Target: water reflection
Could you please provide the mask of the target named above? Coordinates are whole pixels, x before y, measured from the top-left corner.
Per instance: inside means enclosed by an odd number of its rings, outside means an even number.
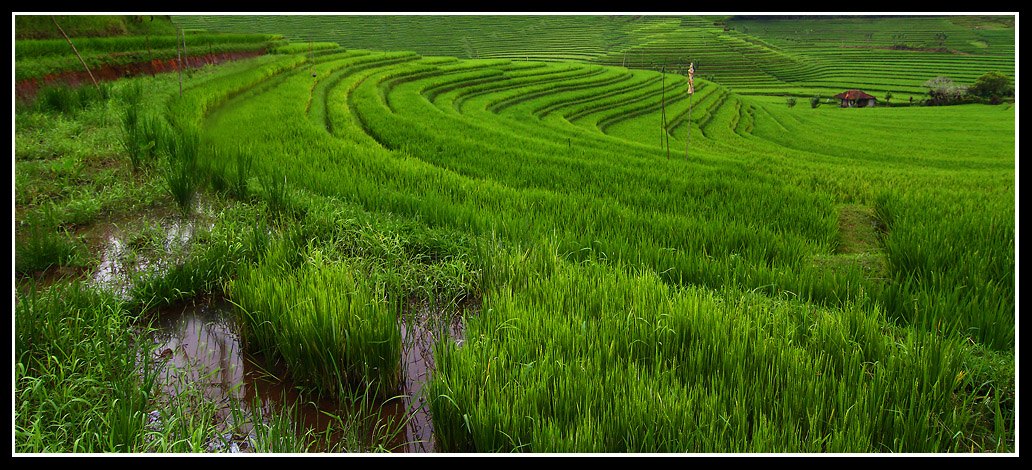
[[[128,298],[134,278],[145,275],[161,273],[180,263],[189,256],[194,241],[202,234],[211,232],[215,225],[214,219],[207,205],[199,203],[197,212],[188,217],[165,215],[159,212],[142,216],[126,217],[96,223],[77,232],[98,254],[98,263],[92,278],[93,284],[111,291],[123,298]]]
[[[461,341],[463,333],[462,317],[449,309],[433,308],[427,304],[410,305],[403,314],[402,329],[404,382],[395,399],[373,404],[357,398],[353,404],[341,404],[334,400],[315,398],[302,393],[289,378],[285,365],[260,355],[254,355],[242,350],[233,305],[225,300],[202,300],[164,310],[154,321],[155,330],[151,337],[156,346],[155,353],[164,359],[160,376],[161,390],[170,396],[193,392],[208,402],[219,404],[217,419],[233,432],[225,432],[225,443],[209,447],[214,451],[247,450],[254,435],[253,422],[267,419],[288,407],[294,411],[293,420],[301,431],[329,435],[331,443],[343,443],[345,448],[376,449],[362,446],[377,436],[393,435],[392,439],[380,444],[381,448],[399,452],[432,452],[434,444],[428,406],[421,390],[433,371],[433,345],[445,337]],[[257,403],[261,416],[244,416],[244,422],[237,422],[233,410],[252,407],[233,405]],[[371,420],[358,423],[358,416],[373,415]]]
[[[428,302],[408,304],[403,313],[400,323],[403,343],[402,356],[404,376],[403,391],[409,398],[408,405],[413,408],[410,421],[406,427],[406,433],[408,440],[408,452],[431,452],[434,447],[433,435],[428,403],[421,388],[429,381],[431,372],[434,368],[433,348],[439,341],[450,340],[461,342],[464,337],[463,318],[462,313],[473,309],[473,305],[465,305],[456,312],[449,308],[443,309]]]

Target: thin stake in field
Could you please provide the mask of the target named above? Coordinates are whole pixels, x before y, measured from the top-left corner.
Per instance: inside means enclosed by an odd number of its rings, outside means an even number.
[[[686,126],[687,127],[686,146],[686,162],[688,159],[689,154],[690,136],[691,112],[691,99],[694,92],[693,78],[694,72],[694,63],[691,63],[688,69],[688,89],[687,91],[689,95],[688,102],[688,114]]]
[[[180,38],[181,28],[176,27],[177,35],[177,39],[176,43],[177,47],[178,72],[179,84],[179,93],[180,99],[182,96],[182,52],[180,49]],[[185,36],[182,41],[183,47],[185,50]]]
[[[64,37],[68,43],[71,47],[73,51],[84,67],[89,75],[91,80],[98,92],[100,92],[99,86],[96,81],[90,70],[82,58],[77,51],[74,45],[70,40],[67,35],[59,25],[53,15],[51,15],[51,19],[54,24]]]
[[[666,131],[665,99],[665,66],[661,70],[662,83],[661,104],[662,109],[661,118],[661,148],[664,144],[664,136],[666,136],[666,142],[667,158],[670,158],[668,133]]]

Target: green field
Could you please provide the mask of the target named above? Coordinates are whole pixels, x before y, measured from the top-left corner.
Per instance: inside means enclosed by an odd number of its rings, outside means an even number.
[[[223,295],[235,304],[245,347],[285,361],[292,376],[312,394],[344,400],[368,386],[379,400],[395,393],[404,377],[398,355],[405,313],[413,304],[478,305],[463,315],[465,338],[435,344],[436,367],[424,389],[438,452],[651,453],[1014,453],[1016,449],[1016,103],[844,108],[824,100],[849,88],[923,101],[925,81],[941,74],[968,85],[987,70],[1015,76],[1014,18],[835,18],[524,16],[313,16],[174,16],[173,21],[200,34],[279,35],[293,43],[272,54],[191,72],[178,95],[174,76],[121,80],[81,111],[21,110],[16,116],[16,279],[39,278],[41,267],[92,270],[96,263],[68,229],[132,209],[135,198],[188,218],[212,200],[223,206],[210,233],[173,269],[140,279],[125,299],[113,300],[73,280],[74,296],[53,287],[16,295],[16,452],[143,451],[141,404],[120,421],[125,443],[116,445],[52,434],[55,413],[31,411],[63,400],[43,391],[64,348],[42,324],[100,303],[122,322],[151,307],[201,295]],[[131,165],[113,181],[147,181],[145,194],[104,195],[74,169],[98,152]],[[819,94],[823,104],[786,106],[786,97]],[[695,63],[694,95],[686,94],[688,63]]]

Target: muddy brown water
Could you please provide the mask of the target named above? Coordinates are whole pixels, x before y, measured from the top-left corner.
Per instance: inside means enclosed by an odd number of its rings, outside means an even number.
[[[158,381],[163,393],[173,395],[189,392],[200,393],[207,401],[221,404],[216,419],[225,422],[228,430],[209,444],[209,450],[215,452],[247,452],[251,446],[249,439],[253,424],[233,422],[232,403],[253,403],[256,397],[267,417],[280,410],[291,407],[300,430],[323,434],[335,420],[326,414],[345,417],[356,411],[333,400],[306,398],[295,385],[283,365],[262,356],[243,351],[232,303],[224,299],[201,299],[163,310],[153,323],[154,330],[150,337],[155,345],[154,353],[163,365]],[[434,452],[434,441],[428,405],[420,389],[428,382],[433,370],[433,348],[435,343],[445,339],[459,342],[463,340],[462,316],[421,302],[408,304],[401,320],[403,385],[391,400],[372,405],[382,426],[387,423],[404,424],[404,429],[385,447],[395,452],[417,453]],[[477,307],[471,302],[460,308],[468,313]]]
[[[188,218],[168,217],[147,221],[139,219],[124,219],[98,224],[85,232],[84,237],[93,240],[87,243],[99,247],[99,261],[92,280],[95,285],[113,290],[122,297],[127,297],[134,276],[164,271],[188,255],[194,237],[202,230],[210,231],[214,224],[212,220],[196,216]]]

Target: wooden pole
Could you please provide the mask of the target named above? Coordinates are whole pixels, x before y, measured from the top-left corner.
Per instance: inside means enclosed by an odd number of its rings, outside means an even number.
[[[693,75],[694,73],[694,63],[691,63],[688,70],[689,84],[689,88],[688,115],[686,125],[687,130],[686,139],[686,161],[688,160],[689,154],[690,141],[691,111],[692,107],[691,100],[694,93]]]
[[[182,96],[182,53],[180,49],[180,42],[179,38],[181,30],[180,28],[177,28],[177,56],[179,67],[179,93],[180,99]],[[185,47],[185,37],[183,40],[184,49]]]
[[[692,94],[689,94],[688,111],[688,116],[686,124],[687,129],[686,146],[686,161],[688,160],[690,141],[690,136],[691,114],[691,102]]]
[[[56,21],[55,17],[52,14],[51,17],[52,21],[64,37],[68,43],[71,47],[73,51],[84,67],[89,75],[91,80],[98,92],[100,92],[99,86],[96,81],[90,70],[82,58],[77,51],[74,45],[70,40],[63,30]]]
[[[661,117],[661,148],[664,144],[664,138],[667,134],[666,129],[665,100],[665,67],[661,68],[662,82],[661,105],[662,110]],[[668,139],[666,142],[667,158],[670,158]]]

